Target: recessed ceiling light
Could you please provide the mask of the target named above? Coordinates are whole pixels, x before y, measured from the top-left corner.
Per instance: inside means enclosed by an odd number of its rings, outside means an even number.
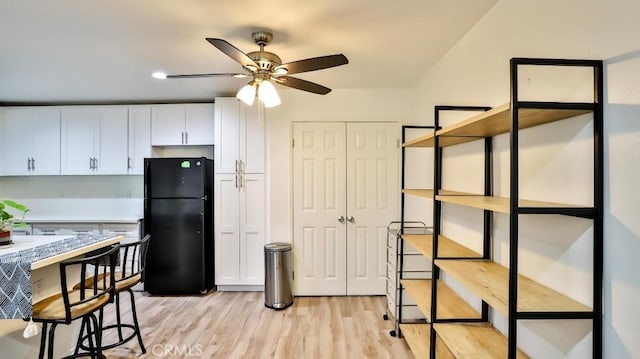
[[[167,78],[167,74],[163,72],[154,72],[152,75],[152,77],[159,79],[165,79]]]

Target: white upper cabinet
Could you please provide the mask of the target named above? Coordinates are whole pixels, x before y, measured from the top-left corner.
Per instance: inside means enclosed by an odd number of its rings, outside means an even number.
[[[128,173],[142,175],[144,172],[144,157],[151,157],[151,110],[150,106],[133,106],[129,108],[128,133]]]
[[[215,113],[214,108],[215,108],[214,104],[187,104],[186,107],[185,130],[186,136],[185,144],[190,145],[213,145],[215,136],[215,123],[214,119]]]
[[[213,145],[214,141],[214,104],[173,104],[171,105],[155,105],[152,107],[151,128],[151,143],[153,146],[208,145]]]
[[[216,130],[215,155],[215,161],[216,173],[264,173],[264,127],[259,117],[258,104],[250,107],[244,105],[235,98],[216,98],[216,107],[215,126]]]
[[[61,173],[73,175],[90,174],[127,174],[128,160],[127,156],[128,148],[128,107],[91,107],[79,106],[79,107],[62,108],[61,141]]]
[[[1,136],[3,145],[0,158],[2,162],[1,174],[6,176],[19,175],[55,175],[60,174],[60,109],[55,107],[40,107],[36,108],[8,108],[3,110],[4,114],[0,123]]]

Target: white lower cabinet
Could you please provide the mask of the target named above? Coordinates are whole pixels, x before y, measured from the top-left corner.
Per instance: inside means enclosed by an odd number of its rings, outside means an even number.
[[[265,198],[264,174],[216,174],[215,181],[215,269],[216,285],[221,286],[242,286],[255,285],[262,286],[264,282],[264,237],[265,214],[264,210]]]

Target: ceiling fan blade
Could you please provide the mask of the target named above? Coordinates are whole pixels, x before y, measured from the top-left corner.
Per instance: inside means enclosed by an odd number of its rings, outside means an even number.
[[[228,42],[222,39],[212,38],[207,38],[205,39],[215,47],[240,64],[244,67],[249,67],[257,69],[259,67],[250,57],[240,50]]]
[[[293,74],[317,70],[348,64],[348,59],[342,54],[338,54],[334,55],[331,55],[305,59],[291,62],[283,64],[276,68],[285,68],[288,70],[288,74]]]
[[[242,73],[207,73],[203,74],[188,74],[170,75],[166,75],[166,78],[195,78],[216,77],[226,77],[245,78],[249,76],[249,75]]]
[[[313,82],[308,81],[293,77],[287,76],[282,76],[277,78],[277,83],[289,87],[305,91],[323,95],[328,94],[331,90],[331,89]]]

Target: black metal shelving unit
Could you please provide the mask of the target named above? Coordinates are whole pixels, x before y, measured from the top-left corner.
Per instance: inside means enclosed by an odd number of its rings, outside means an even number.
[[[603,62],[596,60],[513,58],[510,62],[510,77],[511,97],[509,103],[492,109],[480,106],[435,106],[435,134],[430,138],[425,138],[422,145],[434,148],[434,199],[432,244],[431,253],[433,268],[431,284],[429,350],[429,358],[436,358],[436,338],[442,325],[470,322],[484,322],[489,324],[489,313],[491,305],[483,300],[494,300],[489,296],[483,298],[481,312],[476,316],[438,317],[438,306],[445,305],[439,298],[438,280],[441,276],[441,271],[454,270],[452,263],[469,263],[468,259],[483,260],[492,265],[492,217],[494,212],[506,214],[509,222],[508,237],[509,249],[508,268],[502,280],[508,288],[508,303],[500,309],[507,317],[508,329],[505,342],[505,355],[511,359],[516,358],[519,352],[517,345],[517,323],[521,320],[548,320],[575,319],[592,321],[593,339],[592,346],[593,358],[602,358],[602,288],[603,266],[603,110]],[[569,304],[562,308],[547,309],[546,303],[538,307],[518,311],[519,283],[518,265],[519,253],[518,227],[520,216],[541,214],[577,217],[593,220],[593,307],[588,307],[559,293]],[[593,206],[572,206],[529,201],[521,202],[519,191],[520,180],[519,175],[519,136],[522,129],[573,118],[584,113],[593,113]],[[593,69],[593,102],[559,102],[521,101],[518,95],[519,82],[518,71],[520,66],[560,66],[589,68]],[[479,140],[484,141],[484,190],[482,195],[458,193],[442,190],[443,147]],[[451,203],[483,210],[482,254],[444,255],[440,251],[442,244],[444,249],[451,250],[451,241],[441,243],[442,221],[442,203]],[[509,198],[493,197],[493,138],[501,134],[509,135]],[[440,128],[440,118],[442,111],[480,111],[477,115],[459,125]],[[404,150],[403,146],[403,189],[404,185]],[[540,291],[550,290],[543,286],[538,286]]]

